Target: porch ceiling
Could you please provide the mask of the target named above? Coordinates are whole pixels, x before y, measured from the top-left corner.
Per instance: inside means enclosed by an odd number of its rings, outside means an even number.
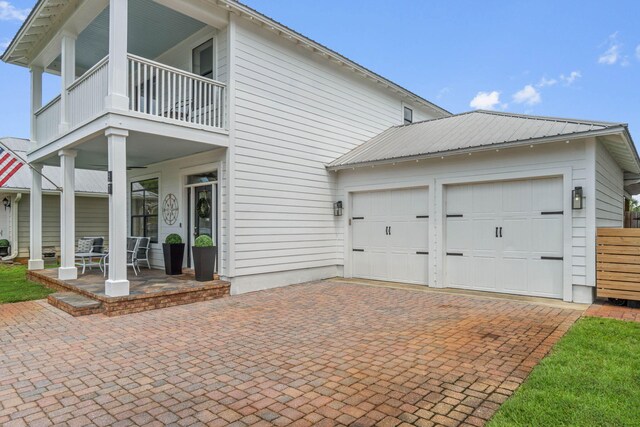
[[[128,2],[129,8],[128,49],[130,53],[150,59],[154,59],[180,42],[206,26],[206,24],[157,3],[152,0],[137,0]],[[79,75],[91,67],[108,54],[109,12],[108,6],[79,34],[76,44],[76,62]],[[46,68],[51,71],[59,73],[61,65],[61,57],[58,57]]]
[[[127,168],[143,168],[149,165],[217,149],[215,146],[198,142],[164,136],[160,137],[150,134],[135,131],[131,131],[127,139]],[[75,168],[97,170],[107,170],[108,160],[107,139],[103,134],[92,138],[71,149],[77,151]],[[43,163],[47,165],[59,166],[59,157],[54,155],[47,158]]]

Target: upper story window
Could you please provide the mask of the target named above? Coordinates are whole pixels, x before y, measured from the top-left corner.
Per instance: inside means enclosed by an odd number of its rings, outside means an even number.
[[[410,108],[405,106],[404,109],[404,124],[409,124],[413,123],[413,110]]]
[[[153,243],[158,243],[158,208],[159,178],[155,178],[146,180],[131,182],[131,235],[137,237],[149,237]]]
[[[192,50],[192,69],[193,73],[204,77],[213,79],[214,73],[213,74],[214,66],[213,43],[213,39],[211,39]]]

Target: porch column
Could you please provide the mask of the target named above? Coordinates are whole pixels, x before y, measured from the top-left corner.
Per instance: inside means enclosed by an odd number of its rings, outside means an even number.
[[[62,190],[60,197],[60,206],[61,210],[60,214],[61,224],[60,236],[61,244],[61,265],[58,270],[58,278],[62,280],[77,279],[77,269],[75,266],[75,158],[77,153],[73,150],[65,150],[58,151],[60,159]]]
[[[111,193],[109,197],[109,245],[108,278],[105,283],[105,294],[112,297],[129,295],[129,282],[127,278],[127,215],[126,160],[126,142],[128,131],[115,128],[108,128],[105,133],[108,141],[108,167],[111,174]]]
[[[128,0],[109,0],[109,51],[108,74],[108,94],[105,101],[105,105],[107,109],[129,110],[129,101],[127,93],[127,89],[128,61],[127,56],[128,44]]]
[[[75,72],[76,72],[75,48],[76,36],[68,32],[62,34],[61,49],[62,62],[61,67],[61,100],[60,104],[61,118],[59,128],[60,132],[65,132],[69,130],[70,116],[70,106],[68,102],[68,96],[67,87],[75,81],[76,76]]]
[[[42,106],[42,81],[43,67],[31,66],[30,69],[30,77],[31,86],[30,84],[31,100],[30,135],[31,145],[31,149],[35,148],[35,144],[37,141],[35,112],[39,110]]]
[[[28,263],[28,270],[37,270],[45,268],[42,256],[42,178],[40,174],[42,170],[42,164],[31,163],[31,180],[30,211],[30,257]]]

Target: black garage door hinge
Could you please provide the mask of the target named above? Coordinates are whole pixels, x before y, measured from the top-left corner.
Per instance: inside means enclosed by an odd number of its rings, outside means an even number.
[[[449,256],[463,256],[463,253],[453,252],[447,252],[446,255]]]
[[[352,249],[352,251],[357,252],[364,252],[364,249],[354,249],[356,248]]]
[[[352,220],[362,220],[365,218],[363,217],[352,217]]]
[[[416,254],[419,255],[427,255],[430,253],[427,251],[417,251]]]
[[[429,218],[429,215],[417,215],[416,218],[419,219]]]
[[[541,215],[561,215],[565,212],[561,211],[545,211],[541,212]]]
[[[463,214],[447,214],[446,217],[449,218],[454,218],[463,217]]]
[[[563,258],[562,256],[558,257],[554,256],[541,256],[540,259],[543,260],[563,260]]]

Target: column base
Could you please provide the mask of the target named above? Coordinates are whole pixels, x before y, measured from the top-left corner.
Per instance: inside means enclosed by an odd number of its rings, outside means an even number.
[[[105,295],[107,296],[114,297],[125,296],[129,295],[129,280],[105,280]]]
[[[28,270],[40,270],[44,269],[44,261],[41,259],[31,259],[29,260],[28,261]]]
[[[78,275],[77,274],[77,268],[75,267],[59,267],[58,270],[58,278],[61,280],[73,280],[77,279]]]

